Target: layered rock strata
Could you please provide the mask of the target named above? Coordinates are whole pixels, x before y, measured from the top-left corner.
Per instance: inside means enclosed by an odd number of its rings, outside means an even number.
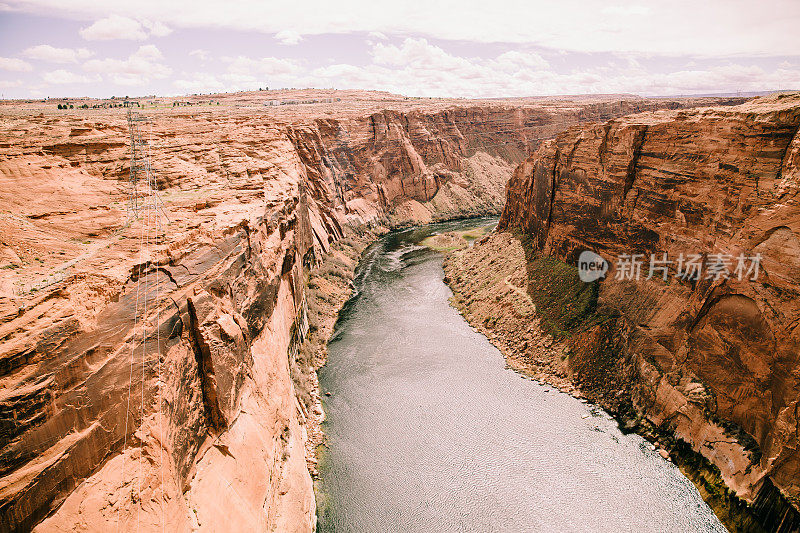
[[[144,109],[154,119],[146,128],[164,212],[132,219],[128,207],[128,131],[123,110],[80,110],[56,113],[49,104],[3,104],[0,137],[0,469],[0,529],[45,531],[131,529],[182,531],[196,529],[311,531],[316,521],[311,474],[321,411],[313,369],[325,358],[319,347],[345,294],[346,281],[362,241],[346,244],[345,234],[360,233],[365,226],[396,225],[498,211],[502,203],[502,187],[513,167],[539,142],[578,122],[608,118],[646,108],[689,106],[692,102],[647,101],[636,98],[540,102],[424,102],[350,95],[351,100],[324,108],[266,109],[254,96],[214,109]],[[307,285],[309,271],[315,272],[312,292]]]
[[[567,360],[561,368],[584,392],[614,410],[641,417],[683,442],[717,468],[725,484],[752,507],[765,530],[796,531],[800,526],[800,406],[800,207],[798,155],[800,151],[800,94],[766,96],[735,107],[646,113],[572,129],[545,143],[517,168],[509,184],[499,230],[516,232],[528,247],[526,288],[551,333],[566,338]],[[575,269],[580,252],[592,249],[615,267],[602,281],[580,283]],[[680,257],[688,258],[697,253],[704,269],[698,280],[677,278]],[[735,270],[738,256],[761,257],[758,279],[752,280],[752,271],[740,278]],[[641,254],[645,262],[638,280],[621,267],[621,254]],[[648,280],[650,254],[661,260],[665,252],[670,260],[665,283],[660,269]],[[713,275],[715,262],[728,267]]]

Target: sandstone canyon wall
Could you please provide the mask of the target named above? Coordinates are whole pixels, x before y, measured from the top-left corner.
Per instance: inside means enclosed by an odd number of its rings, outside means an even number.
[[[166,218],[159,229],[150,218],[127,218],[128,130],[122,109],[56,114],[51,107],[4,108],[0,129],[0,437],[0,530],[99,531],[107,528],[184,531],[198,529],[309,531],[315,528],[315,506],[308,449],[309,433],[322,416],[318,396],[299,395],[290,369],[308,330],[306,276],[352,227],[390,226],[499,211],[510,170],[540,142],[581,121],[606,119],[645,109],[688,106],[694,103],[628,99],[619,101],[435,103],[387,105],[377,100],[341,109],[267,113],[263,109],[235,107],[212,110],[153,110],[148,135]],[[775,417],[795,420],[782,406],[791,383],[775,380],[773,409],[750,420],[770,436],[770,450],[780,450],[785,438],[771,431]],[[776,229],[764,249],[778,250],[790,234]],[[783,284],[791,288],[791,269],[784,270]]]
[[[522,100],[504,104],[460,105],[437,110],[425,109],[406,111],[391,109],[339,119],[318,118],[291,125],[288,132],[308,173],[331,192],[335,205],[342,206],[345,218],[363,221],[382,219],[392,226],[474,215],[499,214],[504,204],[505,181],[511,170],[544,140],[549,139],[570,126],[591,121],[598,121],[646,110],[697,106],[703,101],[694,99],[680,100],[624,99],[607,101],[552,101],[546,104],[527,104]]]
[[[569,378],[589,396],[619,413],[628,409],[687,444],[718,469],[724,482],[743,500],[754,503],[752,508],[766,531],[797,531],[800,525],[800,231],[800,94],[766,96],[735,107],[645,113],[571,129],[546,142],[517,169],[509,183],[500,229],[518,232],[530,245],[529,265],[551,256],[574,266],[581,251],[594,250],[614,265],[619,254],[664,254],[675,261],[680,255],[701,254],[706,268],[717,254],[762,256],[761,271],[756,281],[726,277],[688,281],[675,278],[677,264],[671,264],[668,283],[661,280],[661,272],[648,281],[646,265],[640,279],[619,279],[615,271],[580,290],[594,296],[588,300],[562,301],[558,309],[540,308],[544,316],[578,316],[570,306],[578,306],[586,319],[574,320],[567,343]],[[544,283],[527,288],[534,299],[543,291]]]

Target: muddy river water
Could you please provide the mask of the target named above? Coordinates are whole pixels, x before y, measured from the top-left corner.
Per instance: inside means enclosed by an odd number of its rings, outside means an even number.
[[[470,326],[447,302],[452,293],[443,282],[442,256],[418,244],[431,233],[474,227],[492,222],[472,220],[426,226],[388,235],[366,250],[355,280],[357,295],[344,308],[329,346],[328,364],[320,371],[327,421],[325,425],[329,446],[322,466],[319,530],[342,532],[660,532],[687,532],[726,531],[689,481],[639,436],[623,434],[605,412],[506,368],[502,354]]]

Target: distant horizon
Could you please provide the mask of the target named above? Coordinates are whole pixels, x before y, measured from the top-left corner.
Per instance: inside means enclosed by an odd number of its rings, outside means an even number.
[[[536,94],[516,96],[496,96],[476,97],[454,96],[428,96],[410,95],[375,89],[364,89],[344,88],[338,89],[309,87],[307,88],[295,88],[263,89],[161,95],[157,94],[145,94],[113,95],[105,97],[83,96],[46,96],[35,98],[12,98],[0,96],[0,101],[10,102],[15,101],[45,102],[51,100],[95,100],[99,101],[114,100],[139,100],[148,98],[161,99],[208,97],[265,92],[335,91],[342,92],[384,93],[394,96],[413,99],[462,100],[509,100],[554,98],[609,97],[626,97],[648,99],[691,98],[750,98],[779,93],[800,93],[800,89],[793,89],[700,93],[653,95],[630,93],[588,93],[556,94]]]
[[[0,15],[0,94],[4,100],[54,98],[105,98],[120,94],[152,94],[174,97],[194,94],[251,91],[260,88],[325,86],[342,90],[378,90],[416,97],[485,99],[567,95],[634,94],[646,97],[668,97],[784,91],[800,87],[800,52],[795,31],[800,25],[800,2],[793,0],[712,0],[702,3],[679,0],[667,3],[621,0],[603,4],[586,0],[539,1],[497,0],[490,7],[428,3],[423,10],[412,4],[377,5],[363,0],[333,3],[315,0],[279,6],[254,0],[239,0],[227,3],[178,1],[167,3],[146,0],[135,5],[115,0],[100,3],[90,0],[1,0]]]

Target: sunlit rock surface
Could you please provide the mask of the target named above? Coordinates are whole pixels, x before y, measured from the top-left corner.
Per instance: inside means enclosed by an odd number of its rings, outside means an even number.
[[[3,102],[0,113],[0,529],[52,531],[131,529],[183,531],[193,529],[311,531],[316,520],[307,436],[323,416],[317,398],[301,403],[289,369],[307,330],[305,276],[352,227],[417,223],[443,218],[499,212],[510,171],[544,140],[575,124],[649,109],[687,107],[698,101],[644,100],[632,97],[564,98],[479,101],[411,99],[383,93],[304,91],[180,98],[194,105],[173,107],[170,99],[139,99],[153,122],[145,127],[164,208],[163,218],[128,218],[129,140],[124,108],[58,111],[54,102]],[[761,240],[766,251],[789,250],[793,230],[780,230]],[[708,316],[710,332],[727,316],[725,306]],[[313,96],[320,104],[263,105],[270,101],[294,101]],[[783,260],[785,283],[792,285],[793,270]],[[776,384],[775,395],[793,389]],[[770,416],[752,413],[754,423]]]
[[[581,251],[594,249],[614,265],[619,254],[645,253],[641,280],[617,280],[614,271],[599,286],[598,309],[609,317],[604,323],[592,325],[572,338],[569,363],[573,380],[611,402],[630,393],[635,409],[656,425],[663,425],[718,467],[726,484],[745,500],[765,506],[764,497],[776,501],[773,486],[794,505],[794,512],[779,501],[767,528],[779,526],[786,516],[796,521],[800,500],[799,408],[800,384],[800,137],[800,94],[766,96],[734,107],[644,113],[570,130],[545,143],[514,171],[499,227],[528,235],[535,253],[559,258],[574,266]],[[757,281],[730,276],[684,283],[674,278],[676,264],[671,265],[669,284],[660,279],[661,271],[647,281],[649,255],[665,253],[675,261],[681,254],[702,254],[706,268],[718,253],[732,255],[731,275],[739,255],[763,257]]]

